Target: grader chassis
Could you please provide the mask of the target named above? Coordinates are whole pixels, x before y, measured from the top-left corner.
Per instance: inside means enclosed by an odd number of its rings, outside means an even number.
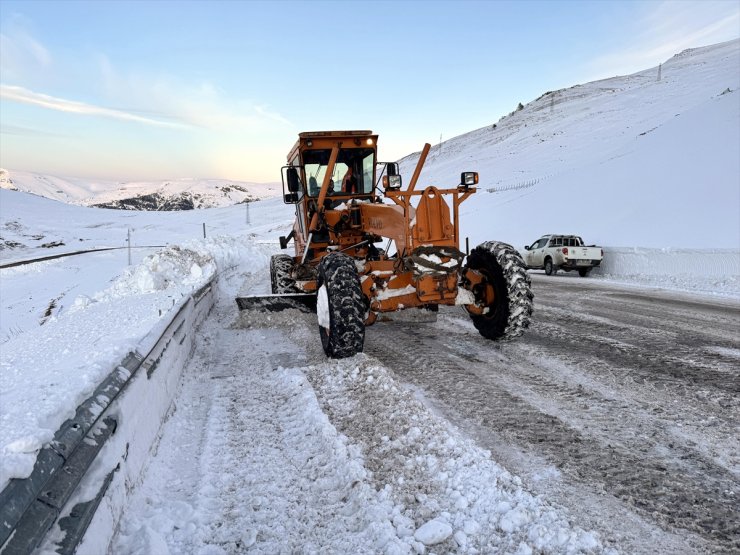
[[[425,145],[407,189],[403,190],[397,163],[377,163],[377,136],[370,131],[302,132],[288,155],[288,164],[282,168],[284,201],[296,206],[296,219],[291,233],[279,241],[284,250],[292,238],[295,255],[274,255],[270,264],[272,295],[237,298],[240,309],[259,308],[275,311],[293,307],[316,309],[322,346],[328,357],[341,358],[352,356],[363,349],[365,328],[384,314],[408,308],[437,309],[439,305],[463,305],[481,335],[491,340],[505,340],[521,335],[528,326],[534,306],[527,268],[516,250],[508,244],[491,241],[477,246],[467,255],[459,250],[459,205],[476,192],[477,172],[462,172],[460,185],[443,190],[430,185],[422,190],[415,189],[431,145]],[[375,245],[388,241],[385,250]],[[451,198],[452,214],[446,199]],[[383,192],[378,188],[382,176]]]

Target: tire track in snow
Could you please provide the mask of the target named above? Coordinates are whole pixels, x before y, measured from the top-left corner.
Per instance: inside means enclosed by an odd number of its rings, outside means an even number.
[[[660,417],[660,408],[640,400],[644,383],[657,380],[668,405],[687,395],[705,399],[699,376],[712,388],[728,387],[728,368],[708,372],[704,360],[689,360],[680,371],[664,369],[681,358],[660,354],[660,333],[651,335],[652,343],[630,326],[613,326],[596,311],[580,322],[577,311],[564,321],[538,308],[551,298],[539,295],[534,327],[518,342],[498,347],[476,336],[469,322],[445,312],[437,329],[396,326],[369,334],[369,352],[387,363],[405,380],[421,388],[448,417],[484,441],[484,445],[499,453],[494,442],[505,441],[515,450],[534,454],[556,464],[566,477],[598,493],[611,496],[650,525],[650,520],[669,530],[683,529],[702,536],[709,544],[694,537],[689,544],[699,552],[731,551],[739,546],[736,512],[737,475],[728,470],[736,467],[736,436],[737,412],[725,412],[709,430],[719,429],[719,439],[708,447],[686,439],[707,430],[704,419],[711,418],[735,397],[722,391],[719,402],[675,421]],[[605,344],[624,345],[623,349],[587,352],[595,335]],[[675,539],[662,547],[664,554],[688,547]],[[606,375],[622,373],[617,389],[598,373],[604,370]],[[635,552],[654,552],[653,545],[629,550]],[[392,345],[382,341],[382,335],[395,338]],[[718,455],[723,438],[730,443]],[[688,425],[689,433],[682,431],[682,420]],[[560,361],[556,369],[548,360]],[[657,368],[645,368],[645,361]]]

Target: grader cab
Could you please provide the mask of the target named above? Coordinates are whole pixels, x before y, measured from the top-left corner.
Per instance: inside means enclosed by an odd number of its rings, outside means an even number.
[[[261,308],[274,311],[296,306],[316,311],[322,345],[328,357],[347,358],[363,350],[365,327],[374,323],[384,314],[410,308],[436,309],[440,305],[462,305],[482,336],[496,341],[520,336],[528,326],[534,306],[527,268],[516,250],[508,244],[493,241],[480,244],[467,255],[459,250],[459,205],[476,192],[477,172],[462,172],[460,183],[450,188],[427,187],[415,189],[430,147],[426,143],[406,190],[396,163],[377,163],[377,136],[370,131],[301,132],[282,170],[285,202],[296,205],[296,218],[290,235],[280,238],[280,246],[286,250],[292,240],[294,253],[273,255],[270,266],[272,295],[237,298],[240,309]]]

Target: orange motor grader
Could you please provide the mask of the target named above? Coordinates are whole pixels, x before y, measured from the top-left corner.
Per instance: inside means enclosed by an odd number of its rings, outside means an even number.
[[[397,163],[377,163],[377,136],[370,131],[301,132],[282,171],[285,202],[296,206],[296,220],[289,235],[279,239],[284,250],[293,239],[295,255],[279,254],[272,257],[270,265],[272,295],[237,298],[240,309],[257,308],[276,310],[292,307],[316,309],[322,346],[329,357],[344,358],[363,351],[365,326],[373,324],[383,314],[409,308],[437,309],[439,305],[462,305],[482,336],[496,341],[520,336],[528,326],[534,306],[527,268],[517,251],[507,243],[484,242],[467,255],[459,250],[459,205],[476,192],[477,172],[462,172],[460,183],[450,188],[416,188],[430,145],[426,143],[407,188],[403,189]]]

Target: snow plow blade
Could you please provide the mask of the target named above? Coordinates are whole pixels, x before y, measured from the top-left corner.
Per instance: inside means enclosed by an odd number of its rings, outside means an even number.
[[[310,294],[300,293],[298,294],[283,294],[257,295],[241,297],[235,299],[240,310],[257,310],[263,312],[277,312],[290,309],[297,309],[309,313],[316,313],[316,294]]]

